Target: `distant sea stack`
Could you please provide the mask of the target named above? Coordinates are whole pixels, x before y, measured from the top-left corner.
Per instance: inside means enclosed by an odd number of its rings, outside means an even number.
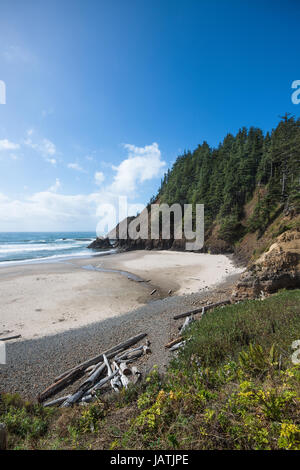
[[[102,250],[112,248],[112,246],[108,237],[105,238],[101,237],[97,237],[87,248],[95,250]]]

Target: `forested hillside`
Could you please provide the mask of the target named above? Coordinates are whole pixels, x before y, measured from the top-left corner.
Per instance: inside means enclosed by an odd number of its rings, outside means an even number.
[[[258,236],[262,235],[270,223],[281,213],[292,217],[299,213],[300,205],[300,120],[286,114],[275,129],[265,135],[260,129],[252,127],[248,129],[242,127],[236,135],[228,134],[217,148],[212,148],[205,142],[198,146],[193,152],[189,151],[178,157],[172,169],[168,171],[165,175],[158,193],[151,202],[158,200],[162,203],[174,204],[201,203],[205,204],[205,227],[207,233],[214,224],[218,223],[218,237],[227,242],[233,243],[242,238],[246,233],[258,231]],[[253,197],[256,190],[257,196],[249,217],[245,218],[245,206]]]

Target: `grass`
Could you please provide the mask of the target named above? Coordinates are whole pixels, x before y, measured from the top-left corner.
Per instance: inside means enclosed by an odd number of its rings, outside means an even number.
[[[287,292],[282,292],[263,301],[257,300],[251,300],[236,304],[215,309],[212,313],[206,314],[200,322],[195,322],[189,333],[190,339],[181,358],[181,363],[185,358],[187,363],[194,353],[203,366],[210,366],[214,367],[229,360],[236,359],[242,349],[252,344],[261,344],[267,350],[274,344],[284,357],[290,356],[290,349],[292,341],[299,336],[300,330],[300,297],[299,290]]]
[[[291,343],[300,338],[300,290],[280,292],[262,301],[249,301],[216,309],[208,314],[199,322],[195,322],[186,333],[186,347],[170,365],[165,377],[160,377],[155,367],[142,384],[106,398],[101,397],[92,405],[70,409],[47,409],[24,402],[17,397],[3,394],[0,406],[0,422],[5,422],[8,428],[10,448],[75,449],[280,449],[300,450],[300,409],[299,405],[300,365],[293,364]]]

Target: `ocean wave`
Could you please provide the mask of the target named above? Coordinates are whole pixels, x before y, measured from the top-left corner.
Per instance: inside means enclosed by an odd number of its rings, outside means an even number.
[[[20,264],[34,264],[44,262],[48,262],[62,260],[69,260],[73,258],[82,257],[92,257],[113,254],[117,250],[113,249],[95,253],[84,251],[75,253],[67,254],[60,254],[49,256],[34,258],[26,259],[8,260],[0,261],[0,267],[9,266]]]
[[[95,240],[95,236],[94,238],[59,238],[55,240],[55,242],[62,241],[68,242],[69,241],[87,242]]]
[[[0,254],[8,254],[25,252],[48,251],[64,250],[77,249],[87,245],[86,241],[79,243],[72,242],[74,243],[70,244],[57,244],[53,243],[47,244],[30,244],[30,246],[27,244],[5,244],[0,245]]]

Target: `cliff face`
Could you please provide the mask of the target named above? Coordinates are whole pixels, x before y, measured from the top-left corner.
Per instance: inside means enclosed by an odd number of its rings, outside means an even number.
[[[141,239],[133,240],[129,238],[126,240],[118,239],[115,246],[121,249],[126,251],[133,250],[168,250],[185,251],[185,239],[175,240],[172,237],[168,240],[164,239],[150,240],[152,239],[145,240]]]
[[[137,250],[172,250],[185,251],[185,239],[175,239],[172,235],[172,228],[170,232],[170,239],[163,239],[160,234],[160,239],[151,239],[151,215],[145,208],[140,215],[136,217],[128,217],[119,223],[114,230],[109,233],[108,238],[116,240],[114,246],[124,251]],[[139,230],[139,223],[143,218],[147,219],[148,229],[148,239],[140,238],[134,239],[130,237],[128,227],[132,221]],[[123,237],[125,233],[127,237]]]
[[[271,246],[268,251],[264,253],[254,262],[250,264],[246,272],[242,274],[240,281],[237,284],[233,294],[234,299],[255,298],[262,294],[268,295],[275,292],[283,288],[293,288],[300,287],[300,228],[294,230],[290,230],[280,235]]]

